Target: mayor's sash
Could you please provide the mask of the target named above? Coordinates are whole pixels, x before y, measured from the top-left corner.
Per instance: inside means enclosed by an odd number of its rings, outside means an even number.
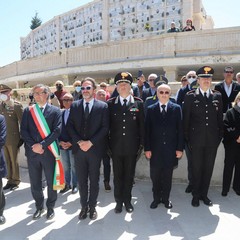
[[[55,167],[53,183],[53,189],[55,190],[59,190],[64,188],[65,187],[65,183],[64,172],[62,164],[60,160],[60,156],[56,141],[55,141],[49,145],[48,148],[52,153],[55,158],[56,162],[55,163]],[[29,108],[35,124],[43,140],[44,139],[51,133],[51,132],[44,116],[38,104],[35,104],[29,107]]]

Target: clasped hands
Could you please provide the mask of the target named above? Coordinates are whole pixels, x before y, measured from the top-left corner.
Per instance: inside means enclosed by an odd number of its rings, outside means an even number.
[[[32,151],[39,154],[43,154],[44,152],[44,148],[43,150],[42,144],[38,143],[37,143],[33,145],[32,146]]]
[[[84,141],[82,140],[78,142],[78,144],[81,150],[85,152],[87,152],[93,145],[91,141],[90,140]]]

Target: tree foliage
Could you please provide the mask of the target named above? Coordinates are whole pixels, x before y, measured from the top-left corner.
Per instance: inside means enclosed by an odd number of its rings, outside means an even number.
[[[33,30],[41,25],[42,21],[38,16],[38,13],[36,12],[34,17],[32,17],[30,28],[32,30]]]

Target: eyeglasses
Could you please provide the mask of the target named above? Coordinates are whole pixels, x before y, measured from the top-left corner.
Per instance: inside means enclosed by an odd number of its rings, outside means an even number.
[[[233,71],[225,71],[225,73],[228,73],[233,74]]]
[[[151,82],[155,80],[156,79],[150,79],[147,81]]]
[[[74,100],[72,99],[63,99],[62,101],[66,102],[70,102]]]
[[[195,80],[196,76],[189,76],[186,78],[191,79],[189,78],[194,78]]]
[[[188,79],[185,79],[181,80],[181,82],[186,82],[187,80]]]
[[[86,86],[88,87],[81,87],[81,89],[82,91],[87,90],[91,90],[93,88],[90,86]]]
[[[38,95],[36,96],[42,95],[47,93],[44,92],[34,92],[33,95]]]
[[[75,85],[75,87],[81,87],[81,85]]]
[[[169,91],[165,91],[165,92],[163,91],[159,91],[159,94],[163,95],[164,94],[169,95],[171,93]]]

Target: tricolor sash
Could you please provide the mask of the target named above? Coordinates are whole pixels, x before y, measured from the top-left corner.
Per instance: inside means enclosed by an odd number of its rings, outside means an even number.
[[[64,188],[65,187],[65,183],[64,172],[62,164],[60,160],[60,156],[56,141],[55,141],[49,145],[48,148],[52,153],[55,158],[56,161],[55,166],[54,176],[53,183],[53,189],[55,190],[59,190]],[[44,116],[38,104],[35,104],[29,107],[29,108],[35,124],[43,140],[44,139],[51,133],[51,132]]]

